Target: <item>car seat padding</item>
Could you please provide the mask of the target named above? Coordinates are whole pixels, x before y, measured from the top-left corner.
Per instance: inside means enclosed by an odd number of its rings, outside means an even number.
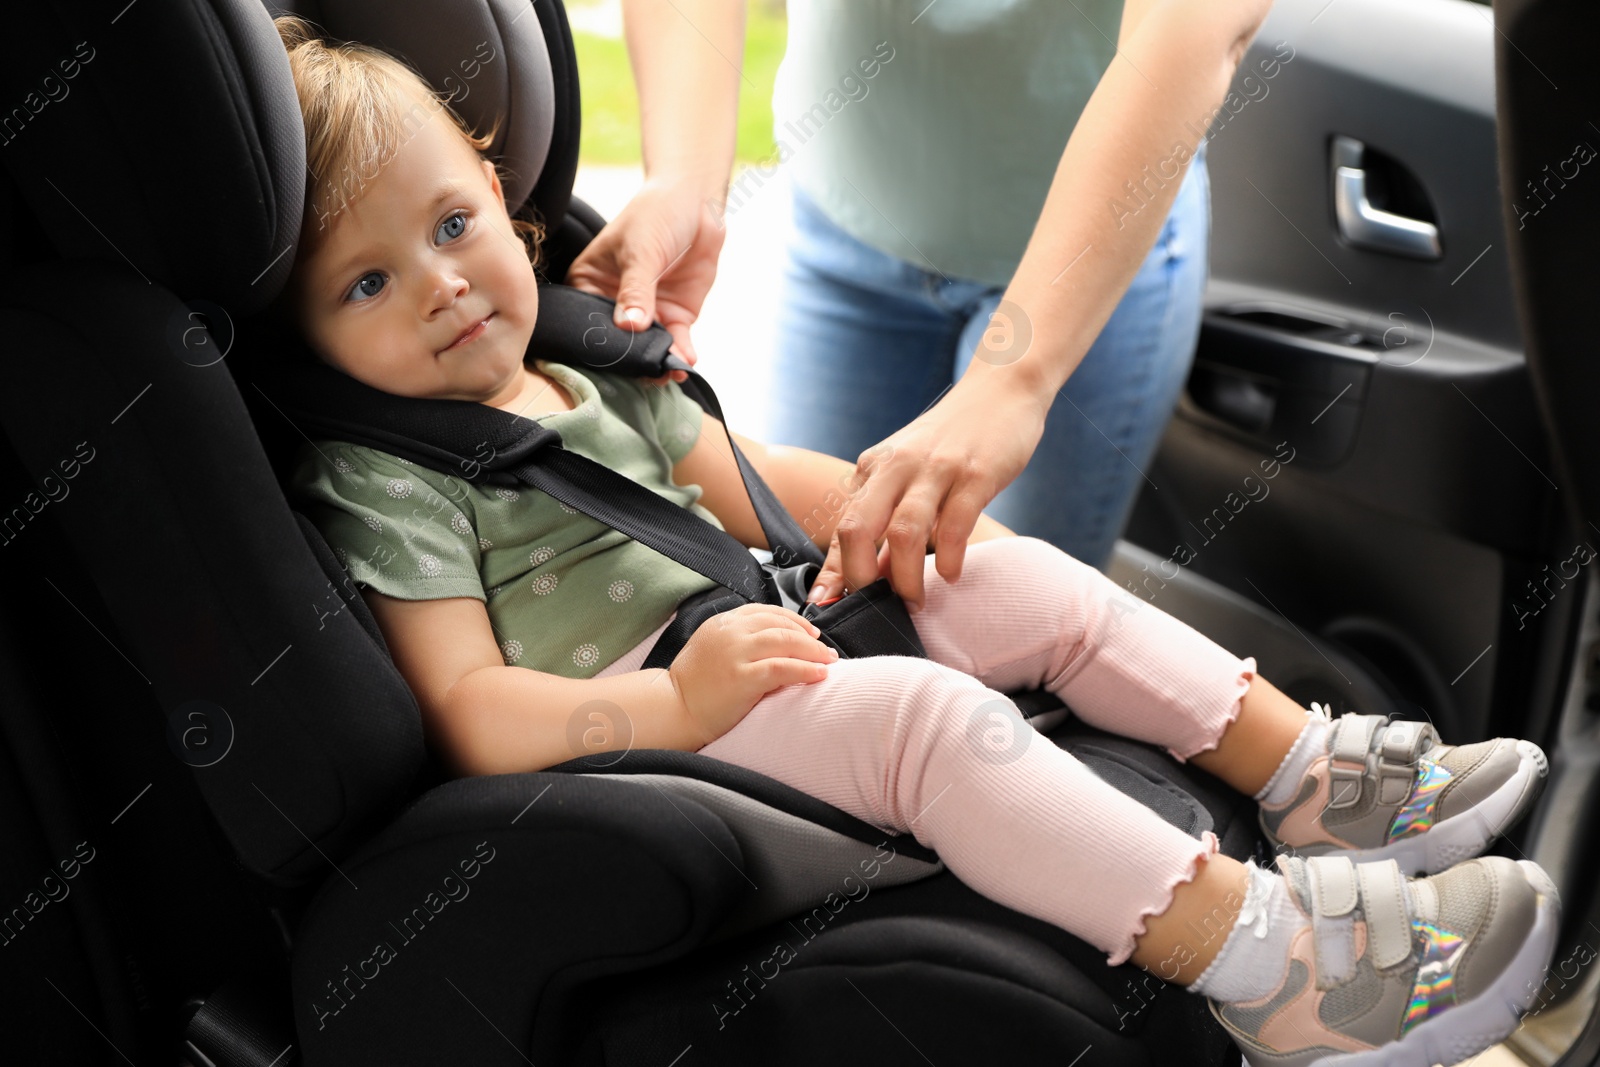
[[[902,834],[881,833],[879,845],[872,845],[799,816],[770,806],[736,790],[705,781],[672,774],[631,774],[612,777],[615,781],[633,783],[661,791],[664,796],[690,798],[720,817],[739,843],[744,857],[741,871],[753,890],[707,943],[781,920],[851,891],[849,882],[881,889],[927,877],[943,869],[943,862],[901,852]],[[863,883],[862,874],[870,869],[874,873],[870,883]]]

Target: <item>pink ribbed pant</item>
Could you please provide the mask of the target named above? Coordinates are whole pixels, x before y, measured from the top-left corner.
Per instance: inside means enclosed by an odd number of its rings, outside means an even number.
[[[1079,760],[1034,732],[1002,693],[1045,687],[1087,723],[1120,735],[1164,746],[1179,760],[1210,749],[1235,717],[1255,671],[1254,658],[1240,660],[1185,624],[1128,593],[1092,567],[1035,538],[1015,536],[970,545],[959,581],[947,584],[927,558],[924,607],[913,619],[930,659],[884,656],[835,661],[822,681],[784,686],[769,693],[732,729],[699,752],[761,772],[882,828],[911,833],[971,888],[1013,909],[1057,925],[1107,952],[1112,965],[1126,961],[1149,916],[1166,910],[1176,885],[1193,878],[1200,858],[1216,852],[1216,838],[1192,839],[1093,774]],[[660,631],[600,673],[610,675],[639,669]]]

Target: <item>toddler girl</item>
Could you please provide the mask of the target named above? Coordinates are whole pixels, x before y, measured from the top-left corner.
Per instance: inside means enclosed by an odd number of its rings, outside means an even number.
[[[681,601],[712,582],[532,489],[474,487],[367,447],[326,440],[302,449],[292,491],[355,576],[422,711],[429,741],[455,773],[529,772],[573,757],[567,723],[596,700],[624,710],[633,747],[690,749],[764,773],[879,826],[913,834],[977,891],[1203,994],[1252,1064],[1306,1065],[1327,1056],[1372,1051],[1356,1063],[1455,1063],[1507,1034],[1541,980],[1555,939],[1556,893],[1535,864],[1474,856],[1532,803],[1546,770],[1533,744],[1504,739],[1457,747],[1441,744],[1427,725],[1304,711],[1242,660],[1053,547],[983,520],[959,582],[946,583],[928,559],[917,631],[932,659],[886,656],[840,661],[801,615],[755,604],[716,616],[695,632],[667,670],[639,670]],[[525,226],[509,219],[498,174],[469,133],[410,70],[379,51],[324,45],[304,22],[280,18],[307,130],[310,185],[302,244],[282,306],[322,361],[369,385],[400,396],[478,401],[558,428],[567,447],[609,465],[755,547],[767,547],[718,424],[669,381],[654,384],[524,358],[539,305]],[[1264,835],[1284,852],[1273,872],[1220,855],[1214,835],[1191,839],[1028,728],[1003,692],[1041,687],[1057,695],[1089,724],[1163,747],[1258,799]],[[736,438],[791,513],[810,516],[818,546],[829,544],[833,524],[819,507],[854,469],[838,459]]]

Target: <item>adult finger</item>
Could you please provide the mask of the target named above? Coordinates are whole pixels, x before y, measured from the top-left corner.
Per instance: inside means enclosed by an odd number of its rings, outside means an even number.
[[[808,602],[830,599],[843,593],[843,581],[838,540],[836,536],[831,542],[821,570],[808,595]],[[889,546],[886,541],[878,550],[877,561],[877,578],[888,577]]]
[[[808,603],[814,603],[835,598],[844,594],[845,586],[842,569],[842,557],[838,539],[835,533],[818,576],[808,594]],[[873,580],[889,577],[889,544],[885,542],[878,548],[876,560],[877,571]]]
[[[646,329],[655,320],[657,282],[667,264],[654,262],[657,257],[641,255],[636,252],[624,257],[613,318],[619,327],[639,331]]]
[[[569,267],[564,283],[584,292],[615,299],[620,278],[617,263],[619,250],[615,232],[603,229],[585,248]]]
[[[893,449],[876,446],[863,453],[858,459],[856,475],[858,487],[847,502],[844,512],[835,528],[845,589],[853,590],[863,587],[878,579],[877,562],[878,550],[893,513],[914,474],[911,465],[895,461],[899,458]]]
[[[809,604],[832,599],[843,592],[844,582],[842,567],[842,558],[836,530],[832,538],[821,569],[807,597]]]
[[[664,321],[663,324],[673,338],[673,350],[693,366],[698,363],[698,354],[693,344],[690,331],[691,323],[687,321]]]
[[[886,543],[889,547],[889,583],[912,611],[920,610],[924,596],[923,579],[927,549],[946,489],[946,485],[929,475],[914,481],[898,504],[888,525]]]
[[[966,548],[984,508],[992,499],[986,488],[969,480],[958,482],[947,495],[939,513],[933,538],[936,570],[946,582],[954,583],[959,580]]]
[[[878,561],[879,578],[885,578],[889,577],[889,567],[890,551],[888,543],[886,541],[879,550]]]
[[[614,312],[614,322],[621,328],[639,332],[648,328],[654,319],[654,287],[652,282],[634,280],[630,289],[630,281],[626,275],[619,291]]]
[[[855,488],[840,520],[835,526],[823,564],[808,596],[808,602],[828,601],[863,587],[887,575],[884,564],[888,547],[881,537],[882,530],[887,521],[875,525],[854,511],[874,471],[882,470],[884,452],[869,450],[860,457],[854,474]],[[846,551],[843,535],[860,539],[850,551],[853,567],[848,576],[846,570]],[[873,562],[870,570],[856,561],[865,556],[870,543]],[[894,454],[891,446],[887,454]]]
[[[586,273],[582,274],[575,272],[567,277],[566,284],[577,290],[594,295],[610,298],[614,298],[614,293],[608,291],[594,280],[592,276]]]
[[[669,351],[681,356],[692,366],[697,363],[698,358],[691,348],[686,348],[689,326],[686,322],[678,324],[662,324],[675,339]],[[661,386],[671,381],[682,382],[687,380],[688,372],[680,370],[669,370],[667,374],[657,377],[642,379],[648,384]]]

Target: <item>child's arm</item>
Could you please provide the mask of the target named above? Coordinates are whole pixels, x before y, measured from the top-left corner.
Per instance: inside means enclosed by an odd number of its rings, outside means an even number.
[[[692,634],[670,668],[633,671],[604,678],[574,679],[504,664],[484,604],[473,597],[410,601],[363,589],[395,663],[419,703],[427,742],[452,776],[538,771],[581,755],[633,749],[699,750],[734,727],[766,693],[783,686],[821,681],[837,654],[822,642],[816,625],[773,605],[749,604],[724,613]]]
[[[735,432],[732,436],[750,462],[818,547],[826,551],[847,500],[856,487],[855,465],[835,457],[801,448],[764,444]],[[699,503],[714,514],[729,533],[748,547],[769,548],[728,444],[721,421],[706,413],[697,442],[671,472],[678,485],[699,484],[703,492]],[[986,515],[981,515],[968,544],[1015,533]]]
[[[427,740],[452,775],[530,772],[554,765],[580,755],[611,750],[662,748],[693,751],[712,741],[696,729],[665,668],[632,672],[599,679],[572,679],[505,664],[483,603],[473,597],[410,601],[364,589],[362,595],[371,608],[395,662],[419,703]],[[585,705],[596,701],[611,705],[609,716]]]

